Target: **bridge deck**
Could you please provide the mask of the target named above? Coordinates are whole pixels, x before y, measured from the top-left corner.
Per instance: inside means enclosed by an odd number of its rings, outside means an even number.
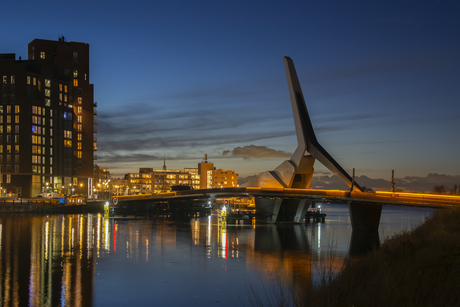
[[[147,201],[151,200],[156,201],[160,200],[181,199],[199,199],[220,198],[243,197],[272,198],[292,198],[309,199],[313,201],[346,202],[350,201],[386,204],[425,206],[431,207],[460,206],[460,196],[429,194],[417,193],[395,192],[396,193],[382,191],[372,192],[360,192],[344,190],[299,189],[287,188],[268,188],[248,187],[246,188],[227,188],[205,189],[154,194],[146,194],[136,195],[118,196],[118,202],[135,201]]]

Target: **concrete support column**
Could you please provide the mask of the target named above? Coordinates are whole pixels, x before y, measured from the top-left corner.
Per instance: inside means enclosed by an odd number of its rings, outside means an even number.
[[[256,214],[256,221],[264,223],[276,223],[281,205],[283,200],[279,198],[275,199],[263,198],[256,198],[255,202]]]
[[[378,230],[382,208],[381,204],[366,203],[362,203],[350,201],[348,204],[351,221],[353,231],[373,231],[377,232]]]
[[[296,223],[302,223],[302,222],[305,217],[307,211],[310,204],[307,205],[306,203],[306,199],[303,199],[299,201],[299,202],[293,222]]]

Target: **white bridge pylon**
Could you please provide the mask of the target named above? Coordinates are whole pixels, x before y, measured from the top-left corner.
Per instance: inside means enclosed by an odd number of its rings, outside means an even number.
[[[273,188],[292,188],[309,189],[314,171],[313,166],[316,159],[320,162],[345,183],[354,191],[358,192],[362,192],[361,186],[357,185],[350,176],[332,157],[319,143],[316,138],[296,72],[293,61],[288,57],[283,57],[287,79],[298,144],[297,148],[289,160],[285,161],[272,171],[264,172],[252,181],[248,182],[246,186]]]

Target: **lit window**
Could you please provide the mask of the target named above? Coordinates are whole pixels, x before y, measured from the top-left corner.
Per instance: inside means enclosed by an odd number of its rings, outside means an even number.
[[[19,115],[15,115],[15,123],[19,123]]]
[[[13,74],[11,77],[11,84],[15,84],[15,77]]]
[[[81,115],[77,117],[77,122],[80,123],[82,122],[82,116]]]
[[[82,157],[82,152],[80,151],[77,152],[78,155],[78,159],[81,159]]]
[[[8,174],[6,176],[6,183],[11,183],[11,176],[12,175]]]
[[[82,149],[82,144],[83,143],[79,142],[77,144],[77,149],[80,150]]]
[[[7,114],[11,113],[11,105],[7,105]]]
[[[40,57],[41,59],[45,59],[45,52],[40,52]]]
[[[19,153],[19,145],[15,145],[15,153]]]
[[[7,76],[3,76],[3,81],[2,82],[3,84],[7,84]]]
[[[50,89],[45,89],[45,95],[46,97],[50,97],[51,93],[50,95]]]
[[[62,84],[59,84],[59,91],[62,92],[63,86],[62,88]]]
[[[82,124],[78,124],[77,129],[79,132],[82,132]]]
[[[64,130],[64,138],[68,138],[71,139],[72,137],[72,132],[68,130]]]
[[[11,117],[9,114],[7,117],[7,123],[11,123]]]
[[[18,134],[19,132],[19,125],[15,125],[15,134]]]
[[[64,94],[64,102],[67,102],[67,96],[68,95]]]
[[[34,76],[33,81],[33,85],[36,86],[36,79]]]
[[[62,93],[59,93],[59,100],[62,101]]]
[[[15,113],[19,113],[19,105],[15,105]]]
[[[72,147],[72,141],[70,140],[64,140],[64,147],[68,147],[66,148]]]
[[[78,133],[77,136],[78,141],[81,141],[82,139],[82,134],[80,133]]]
[[[45,87],[50,87],[51,86],[50,81],[50,79],[45,79]]]
[[[80,114],[82,113],[82,107],[80,106],[78,106],[77,113]]]
[[[67,92],[67,85],[64,85],[64,92],[68,93]]]
[[[53,124],[53,119],[50,119],[50,125],[52,128]]]
[[[78,97],[78,104],[82,104],[82,97]]]
[[[30,84],[30,76],[27,76],[27,84],[31,85]]]
[[[73,86],[77,87],[78,85],[78,79],[74,79],[73,82]]]
[[[6,128],[6,133],[11,133],[11,125],[7,125]]]
[[[76,78],[78,77],[78,70],[73,70],[73,77]]]
[[[51,104],[51,100],[48,98],[46,98],[45,101],[45,106],[49,107]]]

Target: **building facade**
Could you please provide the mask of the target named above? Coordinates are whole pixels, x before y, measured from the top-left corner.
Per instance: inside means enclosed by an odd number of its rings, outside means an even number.
[[[65,42],[63,38],[56,41],[34,39],[28,46],[28,60],[16,60],[15,54],[0,54],[0,75],[2,79],[0,114],[0,165],[2,193],[22,197],[35,197],[41,192],[55,192],[70,195],[73,190],[92,197],[92,185],[94,152],[97,148],[96,141],[96,106],[93,100],[93,86],[89,81],[89,45],[84,43]]]

